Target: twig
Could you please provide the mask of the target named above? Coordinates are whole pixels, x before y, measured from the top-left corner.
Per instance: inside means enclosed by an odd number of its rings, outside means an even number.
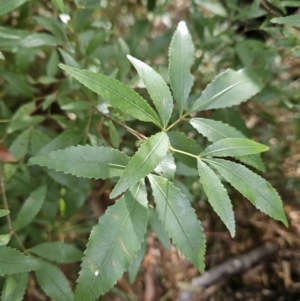
[[[187,301],[191,299],[196,291],[200,288],[207,287],[217,283],[228,278],[234,274],[240,273],[246,270],[253,265],[257,263],[261,260],[268,255],[275,253],[278,249],[278,246],[270,243],[265,245],[257,248],[243,255],[238,256],[232,259],[230,259],[206,272],[202,275],[193,279],[191,285],[194,291],[183,291],[175,301]]]

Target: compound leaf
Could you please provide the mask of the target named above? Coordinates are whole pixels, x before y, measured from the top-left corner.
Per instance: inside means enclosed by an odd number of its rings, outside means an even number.
[[[32,192],[23,205],[20,210],[18,214],[18,216],[14,226],[15,230],[18,230],[28,225],[36,216],[40,210],[44,202],[46,195],[47,191],[47,187],[46,186],[42,186]]]
[[[67,72],[70,75],[77,79],[80,83],[84,85],[91,90],[104,98],[111,103],[111,105],[116,107],[120,109],[124,112],[134,117],[139,120],[153,123],[160,127],[159,118],[156,113],[146,101],[138,94],[136,92],[119,81],[101,74],[99,74],[86,70],[82,70],[64,65],[60,64],[60,68]]]
[[[189,95],[194,82],[194,79],[190,72],[190,70],[194,60],[194,46],[189,32],[185,22],[181,21],[178,26],[173,36],[170,47],[169,52],[169,69],[170,83],[174,98],[177,103],[180,115],[185,107],[186,102]]]
[[[229,230],[232,237],[235,235],[235,226],[234,215],[231,202],[228,196],[227,192],[216,174],[212,171],[210,167],[205,164],[202,160],[198,159],[198,171],[200,176],[200,180],[203,187],[203,189],[207,196],[209,202],[212,206],[214,210],[219,216]]]
[[[69,283],[67,279],[61,270],[56,266],[49,263],[43,261],[41,264],[41,268],[35,272],[37,280],[41,288],[45,293],[48,296],[52,299],[56,301],[74,301],[74,295],[70,287]]]
[[[83,261],[75,296],[75,301],[93,301],[110,289],[128,268],[132,262],[141,246],[145,234],[148,221],[146,188],[142,180],[124,194],[124,196],[113,205],[106,210],[105,214],[100,218],[99,222],[92,230]]]
[[[230,156],[243,156],[253,154],[255,154],[266,151],[270,148],[266,146],[248,139],[240,138],[226,138],[228,139],[223,139],[216,142],[208,146],[201,154],[201,156],[217,156],[221,157]]]
[[[107,147],[91,146],[87,145],[83,146],[70,147],[69,149],[54,151],[49,154],[41,156],[32,157],[29,161],[30,164],[35,164],[59,171],[79,177],[102,179],[122,176],[125,167],[128,163],[129,159],[125,154],[117,150]]]
[[[0,246],[0,265],[1,267],[0,272],[0,276],[8,275],[26,272],[33,270],[37,270],[40,266],[39,262],[35,259],[29,256],[25,256],[24,254],[15,249],[1,245]]]
[[[59,263],[66,263],[79,261],[82,257],[82,253],[79,249],[72,245],[62,242],[57,242],[59,241],[55,242],[48,242],[42,243],[31,248],[28,251],[41,257],[50,261],[56,262]]]
[[[234,71],[229,69],[222,73],[217,76],[206,88],[202,93],[200,97],[194,104],[191,110],[191,112],[201,111],[205,110],[223,108],[228,107],[239,104],[247,100],[261,90],[262,90],[263,86],[256,75],[251,71],[247,69],[242,69],[238,71]]]
[[[148,177],[150,181],[156,206],[156,210],[158,211],[159,218],[175,244],[182,254],[194,264],[200,271],[204,271],[205,238],[203,234],[203,230],[194,210],[184,194],[182,194],[179,189],[174,186],[173,183],[164,178],[150,174]]]
[[[161,132],[152,136],[147,140],[143,144],[131,159],[126,167],[122,176],[117,184],[111,193],[110,197],[113,198],[119,195],[127,189],[131,187],[141,179],[146,176],[156,168],[159,163],[163,160],[167,153],[169,140],[167,134],[163,132]]]
[[[208,163],[216,169],[221,175],[227,181],[244,196],[251,201],[252,204],[258,209],[275,219],[280,221],[287,226],[288,224],[282,205],[282,202],[278,194],[274,188],[264,179],[258,175],[254,173],[244,166],[230,161],[219,159],[209,159]]]
[[[149,66],[143,62],[129,55],[127,57],[134,66],[145,85],[154,103],[162,121],[162,124],[165,129],[168,123],[172,113],[173,107],[173,99],[169,88],[160,74],[159,74]]]

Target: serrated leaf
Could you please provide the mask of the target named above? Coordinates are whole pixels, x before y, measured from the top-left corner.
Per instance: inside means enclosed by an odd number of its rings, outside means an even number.
[[[81,140],[83,136],[83,132],[78,130],[70,130],[64,132],[58,136],[53,139],[38,152],[39,155],[44,155],[57,150],[62,149],[78,144]]]
[[[24,157],[27,153],[28,151],[32,128],[29,128],[20,134],[14,141],[10,147],[10,151],[13,155],[13,156],[19,160]]]
[[[52,299],[56,301],[74,301],[74,296],[67,279],[61,270],[56,266],[49,263],[43,261],[41,264],[41,268],[35,272],[36,278],[41,288],[45,293],[48,296]]]
[[[201,153],[201,157],[208,156],[217,156],[221,157],[228,156],[234,157],[235,156],[243,156],[253,154],[255,154],[266,151],[270,148],[266,146],[248,139],[240,138],[226,138],[228,139],[223,139],[216,142],[210,145]]]
[[[11,247],[1,246],[0,244],[0,276],[9,275],[26,272],[33,270],[37,270],[40,266],[39,262],[35,259],[33,257],[27,256],[15,249],[9,248]]]
[[[133,284],[136,278],[136,276],[140,267],[140,266],[145,254],[147,245],[147,238],[145,238],[141,245],[141,249],[137,252],[137,254],[132,263],[129,267],[128,270],[128,275],[129,281],[132,285]]]
[[[41,257],[50,261],[56,262],[59,263],[66,263],[79,261],[82,258],[83,254],[79,249],[72,245],[66,243],[60,242],[45,242],[28,249],[28,251]]]
[[[46,186],[42,186],[35,190],[34,190],[26,200],[20,210],[14,226],[14,230],[18,230],[28,225],[36,216],[40,210],[44,202],[46,195],[47,191],[47,187]]]
[[[6,278],[1,298],[2,301],[22,301],[27,287],[28,279],[28,273],[21,273],[17,274],[11,275]]]
[[[258,175],[254,173],[244,166],[230,161],[219,159],[210,159],[206,161],[217,170],[222,176],[227,181],[236,189],[248,199],[249,199],[254,206],[258,209],[275,219],[280,221],[287,226],[289,226],[282,206],[282,202],[278,194],[274,188],[264,179]]]
[[[202,93],[200,97],[194,104],[190,112],[196,112],[205,110],[223,108],[228,107],[239,104],[247,100],[257,93],[262,90],[263,86],[256,75],[252,71],[248,69],[243,69],[236,71],[229,69],[222,73],[217,76],[206,88]]]
[[[126,55],[130,61],[134,66],[145,85],[161,118],[164,129],[167,125],[171,116],[173,109],[173,99],[169,88],[163,78],[154,70],[149,66],[143,62],[129,55]]]
[[[76,290],[75,301],[93,301],[110,289],[128,268],[140,248],[146,229],[148,221],[146,188],[143,182],[140,182],[124,194],[124,196],[113,205],[106,210],[105,214],[100,219],[98,224],[93,228],[85,254]]]
[[[127,166],[126,166],[123,174],[111,193],[110,195],[111,199],[116,197],[132,186],[147,175],[154,170],[167,154],[169,140],[167,134],[163,131],[152,136],[142,144],[140,148],[130,160]]]
[[[87,145],[83,146],[79,146],[75,147],[71,147],[64,150],[54,151],[49,154],[41,156],[32,157],[29,161],[30,164],[35,164],[59,171],[79,177],[102,179],[115,177],[119,177],[123,174],[125,166],[129,163],[129,158],[123,153],[117,150],[107,147],[91,146]]]
[[[174,158],[171,152],[168,152],[167,154],[154,170],[156,173],[163,177],[169,179],[167,180],[172,180],[174,177],[176,169],[176,166]]]
[[[164,178],[150,174],[148,177],[150,181],[156,206],[156,210],[158,211],[159,218],[175,244],[182,254],[196,266],[200,271],[204,270],[205,239],[201,225],[190,203],[185,196],[171,182]]]
[[[75,78],[82,84],[91,90],[104,98],[108,101],[114,106],[122,110],[123,112],[133,116],[134,117],[139,120],[147,122],[152,122],[160,127],[160,124],[158,116],[148,103],[138,94],[136,92],[119,81],[101,74],[97,74],[93,72],[86,70],[82,70],[64,65],[60,64],[60,68],[67,72],[67,73]]]
[[[291,26],[300,27],[300,14],[295,14],[297,15],[291,15],[291,16],[275,18],[271,19],[271,22],[274,23],[287,25]]]
[[[170,83],[174,98],[177,103],[180,115],[185,107],[187,99],[189,95],[194,82],[194,77],[191,75],[190,70],[194,60],[194,46],[192,40],[185,22],[181,21],[178,26],[173,36],[170,47],[169,52],[169,69]]]
[[[212,171],[210,167],[205,164],[202,160],[198,159],[198,170],[200,177],[200,181],[203,187],[203,189],[208,198],[209,203],[211,204],[214,210],[219,216],[226,226],[230,232],[231,236],[234,237],[235,233],[235,224],[234,215],[231,202],[228,196],[227,192],[216,174]]]
[[[158,216],[157,212],[154,209],[150,209],[149,212],[149,222],[152,229],[154,231],[158,238],[165,247],[169,250],[171,250],[171,245],[169,236],[164,227],[161,221],[158,217]]]
[[[14,10],[29,0],[2,0],[0,3],[0,16],[8,13]]]
[[[179,132],[168,132],[169,140],[170,138],[170,143],[173,148],[181,151],[182,152],[189,154],[198,155],[202,152],[200,147],[195,140],[188,137],[183,133]],[[181,153],[175,152],[174,155],[177,158],[181,161],[186,165],[190,167],[196,168],[196,159],[190,156]]]
[[[10,215],[10,210],[0,209],[0,217],[3,217],[8,215],[9,213]]]
[[[227,138],[246,138],[246,136],[236,129],[222,122],[209,119],[201,118],[192,118],[189,123],[201,134],[206,137],[210,142],[216,142],[222,139]],[[236,159],[261,171],[265,171],[265,167],[259,155],[254,153],[253,155],[243,156],[237,156]]]

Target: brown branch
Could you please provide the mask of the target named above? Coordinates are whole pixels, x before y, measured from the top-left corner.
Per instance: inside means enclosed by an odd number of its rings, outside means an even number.
[[[175,301],[186,301],[191,300],[196,291],[204,287],[210,286],[226,279],[235,274],[243,272],[252,266],[260,261],[265,257],[276,252],[278,250],[278,246],[267,242],[267,244],[257,248],[247,253],[228,260],[221,264],[211,269],[200,276],[193,279],[191,283],[191,291],[183,291]]]

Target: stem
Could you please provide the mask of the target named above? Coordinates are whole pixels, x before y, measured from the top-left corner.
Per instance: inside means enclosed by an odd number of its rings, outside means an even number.
[[[7,222],[10,233],[14,235],[16,239],[24,253],[27,253],[27,251],[22,242],[18,236],[15,232],[13,228],[12,221],[9,213],[6,217]],[[5,186],[4,182],[3,175],[0,171],[0,179],[1,193],[3,201],[4,209],[9,210],[9,208],[7,198],[5,192]]]
[[[178,119],[168,127],[165,131],[166,132],[167,132],[177,124],[181,121],[185,119],[185,117],[189,115],[191,112],[186,112],[185,114],[181,115],[179,119]]]
[[[197,159],[201,158],[200,157],[199,155],[197,156],[198,155],[194,155],[190,153],[189,153],[176,149],[171,146],[169,146],[169,150],[173,151],[174,152],[180,153],[188,156],[193,157]]]

